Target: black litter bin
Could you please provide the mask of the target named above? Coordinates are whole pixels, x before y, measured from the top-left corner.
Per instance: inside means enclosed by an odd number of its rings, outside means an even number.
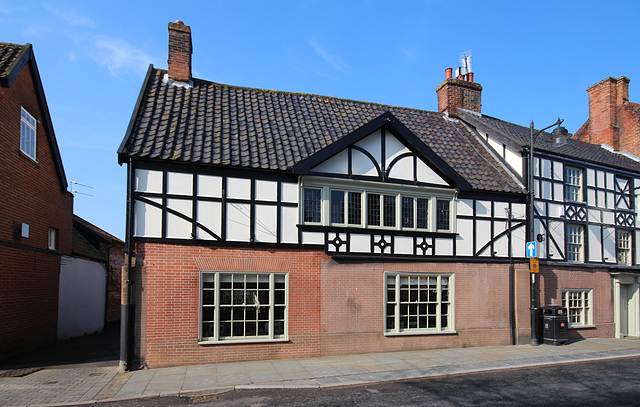
[[[567,309],[560,306],[547,306],[540,308],[540,316],[542,320],[542,333],[543,343],[557,345],[568,343],[568,322]]]

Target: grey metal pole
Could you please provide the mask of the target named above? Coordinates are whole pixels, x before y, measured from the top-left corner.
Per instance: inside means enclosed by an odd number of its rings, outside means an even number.
[[[532,242],[535,238],[534,227],[534,195],[535,197],[534,187],[534,122],[531,120],[530,129],[529,162],[528,178],[529,200],[528,215],[529,237],[528,241]],[[536,296],[537,292],[536,281],[536,273],[530,272],[531,317],[531,346],[538,346],[537,313],[537,305]]]

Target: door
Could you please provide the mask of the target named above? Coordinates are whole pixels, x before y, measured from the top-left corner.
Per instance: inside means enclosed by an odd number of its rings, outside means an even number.
[[[621,336],[628,336],[630,331],[629,328],[629,324],[632,319],[630,315],[631,305],[632,290],[633,286],[628,284],[620,284],[620,332]]]

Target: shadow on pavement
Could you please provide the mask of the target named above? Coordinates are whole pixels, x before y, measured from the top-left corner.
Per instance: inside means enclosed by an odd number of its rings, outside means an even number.
[[[119,362],[119,347],[120,337],[119,328],[107,329],[104,332],[57,342],[50,346],[11,357],[7,359],[0,360],[0,370],[6,370],[36,368],[57,368],[113,366],[117,366]]]

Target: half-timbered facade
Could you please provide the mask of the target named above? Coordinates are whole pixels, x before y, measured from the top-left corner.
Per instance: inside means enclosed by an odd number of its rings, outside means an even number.
[[[637,255],[640,242],[640,230],[637,218],[640,183],[640,159],[626,152],[616,151],[607,145],[596,145],[572,139],[554,139],[551,134],[543,133],[535,140],[534,155],[534,234],[538,243],[538,256],[541,260],[542,283],[540,297],[544,304],[556,303],[568,307],[573,336],[640,336],[640,294],[639,290],[640,260]],[[530,129],[518,126],[470,111],[459,111],[459,116],[475,128],[481,136],[521,178],[526,176],[528,165],[523,149],[529,148]]]
[[[191,78],[191,29],[179,22],[170,24],[169,71],[150,67],[118,155],[129,169],[127,245],[130,253],[131,308],[135,309],[125,341],[132,348],[127,363],[155,366],[415,349],[521,343],[530,341],[529,272],[525,256],[527,191],[519,147],[497,151],[480,127],[480,85],[469,80],[448,78],[437,89],[441,113],[312,95],[237,87]],[[601,235],[624,229],[635,235],[633,197],[625,210],[622,195],[638,181],[627,171],[610,170],[616,183],[608,185],[609,172],[593,167],[595,195],[620,197],[619,203],[597,209],[579,203],[563,206],[565,167],[554,158],[538,155],[540,195],[536,230],[557,230],[561,205],[565,215],[585,209],[585,234],[598,232],[589,217],[600,216]],[[549,232],[545,254],[567,257],[567,238]],[[626,216],[624,228],[616,223],[619,216]],[[467,108],[474,110],[473,120],[467,120]],[[587,183],[580,192],[589,200]],[[579,295],[569,291],[567,302]],[[599,187],[598,176],[604,176],[605,183]],[[606,301],[593,294],[593,301]]]

